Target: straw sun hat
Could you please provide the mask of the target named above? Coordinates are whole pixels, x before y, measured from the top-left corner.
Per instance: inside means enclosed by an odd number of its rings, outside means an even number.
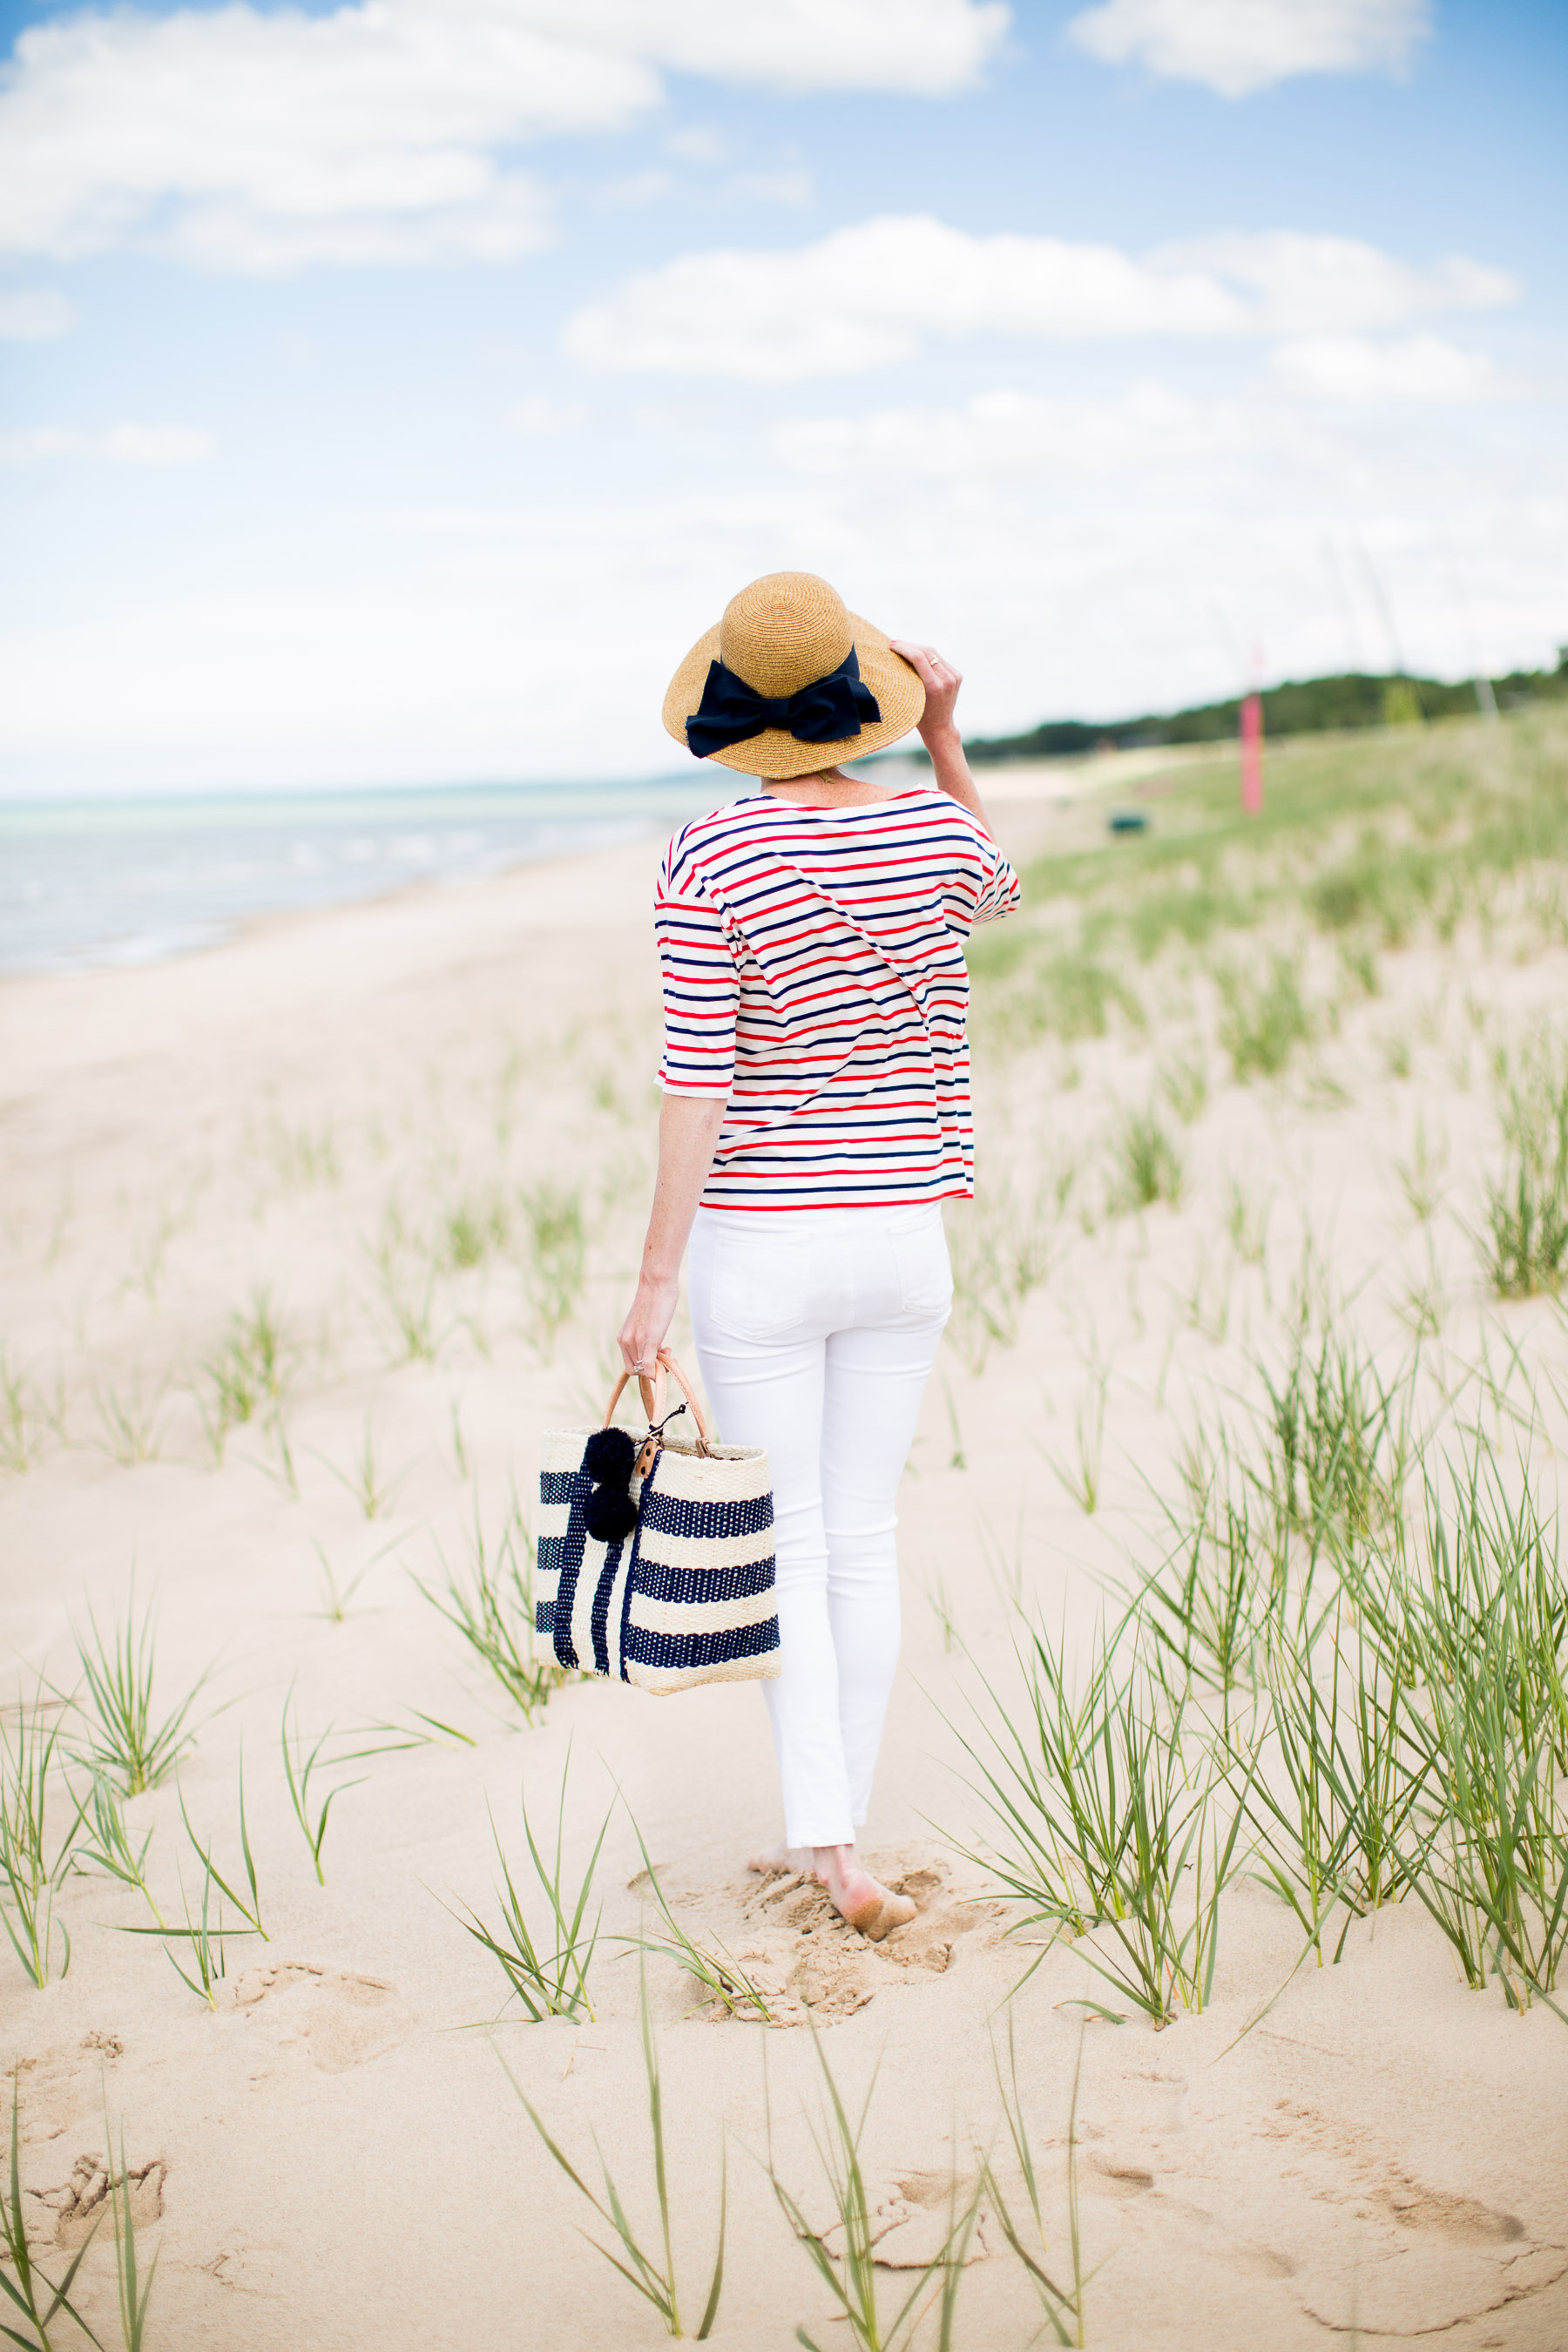
[[[882,748],[910,731],[924,712],[924,686],[880,630],[848,610],[827,582],[805,572],[778,572],[755,581],[731,600],[719,625],[708,631],[680,663],[663,703],[666,730],[695,753],[747,774],[780,780],[816,772]]]

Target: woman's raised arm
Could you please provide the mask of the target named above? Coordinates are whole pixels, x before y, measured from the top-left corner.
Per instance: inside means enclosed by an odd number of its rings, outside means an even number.
[[[968,809],[990,834],[988,820],[963,748],[953,711],[963,676],[932,647],[909,641],[890,639],[891,649],[908,662],[920,677],[926,692],[925,709],[917,729],[931,761],[937,785]]]

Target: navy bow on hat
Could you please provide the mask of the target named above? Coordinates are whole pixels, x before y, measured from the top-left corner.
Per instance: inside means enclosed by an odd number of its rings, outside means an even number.
[[[780,728],[803,742],[824,743],[847,740],[860,734],[862,723],[880,720],[879,704],[862,680],[854,646],[836,670],[785,697],[762,697],[720,660],[710,662],[699,711],[686,719],[688,746],[700,759],[755,737],[771,728]]]

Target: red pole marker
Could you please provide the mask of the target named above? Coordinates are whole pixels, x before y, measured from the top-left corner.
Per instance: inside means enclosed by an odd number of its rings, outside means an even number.
[[[1263,718],[1261,697],[1257,691],[1247,694],[1240,704],[1240,752],[1241,802],[1245,812],[1250,814],[1260,814],[1263,796],[1262,775]]]

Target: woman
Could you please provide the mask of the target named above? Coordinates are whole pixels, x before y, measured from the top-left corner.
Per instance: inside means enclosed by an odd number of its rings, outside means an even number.
[[[973,923],[1012,912],[1019,885],[991,837],[952,717],[961,677],[931,648],[887,639],[812,574],[776,573],[745,588],[678,670],[664,708],[665,726],[695,753],[757,778],[760,789],[687,825],[669,845],[656,897],[666,1008],[658,1171],[637,1291],[619,1340],[629,1370],[649,1369],[675,1313],[682,1254],[690,1241],[689,1305],[701,1377],[727,1441],[768,1448],[773,1486],[781,1674],[764,1684],[784,1790],[784,1842],[751,1857],[751,1868],[812,1868],[845,1919],[874,1938],[911,1917],[914,1906],[879,1885],[856,1857],[900,1637],[894,1501],[952,1294],[940,1202],[973,1193],[963,945]],[[837,764],[892,742],[918,725],[935,782],[896,793],[847,776]]]

